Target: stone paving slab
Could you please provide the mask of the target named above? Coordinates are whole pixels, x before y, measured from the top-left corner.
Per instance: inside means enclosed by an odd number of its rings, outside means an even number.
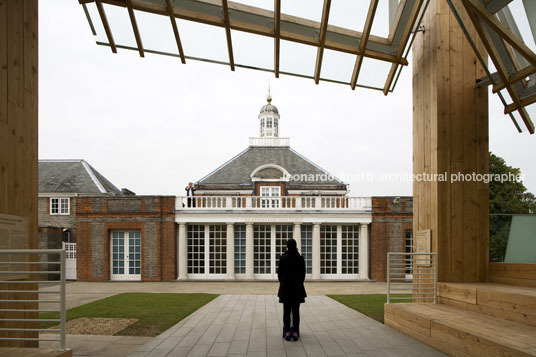
[[[131,357],[162,356],[345,356],[409,356],[414,357],[445,356],[439,352],[325,296],[311,296],[306,299],[306,303],[301,305],[301,331],[302,337],[298,342],[286,341],[281,338],[282,324],[282,306],[275,295],[221,295],[160,335],[143,345],[139,345],[127,355]]]

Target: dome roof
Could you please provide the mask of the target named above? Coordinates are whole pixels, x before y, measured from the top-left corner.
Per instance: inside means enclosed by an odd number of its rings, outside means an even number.
[[[260,113],[274,112],[274,113],[278,114],[278,110],[276,106],[272,105],[271,102],[272,99],[270,95],[269,95],[267,99],[268,103],[265,105],[261,107]]]

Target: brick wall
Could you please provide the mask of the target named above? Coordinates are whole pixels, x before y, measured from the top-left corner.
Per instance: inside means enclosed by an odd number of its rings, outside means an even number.
[[[378,281],[386,281],[386,261],[388,252],[401,252],[405,251],[405,236],[407,230],[412,230],[413,202],[412,197],[372,197],[372,218],[370,238],[370,249],[371,279]]]
[[[38,221],[39,227],[55,227],[62,228],[70,230],[71,238],[71,242],[76,242],[76,223],[77,201],[77,197],[70,197],[70,215],[50,215],[50,197],[39,197],[38,202]]]
[[[110,240],[111,232],[117,230],[135,230],[140,232],[141,244],[141,275],[142,281],[168,281],[176,279],[176,260],[174,210],[175,198],[168,196],[136,196],[132,197],[79,197],[76,215],[76,226],[78,234],[77,243],[77,267],[78,281],[110,281]]]
[[[58,227],[38,227],[38,249],[61,249],[62,245],[63,229]],[[61,260],[59,254],[50,254],[48,255],[39,255],[39,261],[57,261]],[[38,270],[43,271],[58,271],[58,265],[47,264],[40,264]],[[60,279],[59,274],[47,274],[45,278],[49,280],[56,280]]]

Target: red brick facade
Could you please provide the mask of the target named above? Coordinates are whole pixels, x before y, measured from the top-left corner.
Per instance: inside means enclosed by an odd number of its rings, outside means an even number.
[[[401,252],[405,251],[405,244],[406,232],[412,230],[412,222],[413,212],[412,197],[372,197],[372,220],[370,238],[370,271],[372,280],[381,281],[386,281],[386,264],[388,252]]]
[[[174,212],[175,198],[163,196],[135,196],[131,197],[79,197],[76,215],[77,241],[77,277],[79,281],[110,281],[110,240],[111,232],[115,230],[135,230],[140,232],[141,240],[141,281],[170,281],[176,279],[176,253]]]

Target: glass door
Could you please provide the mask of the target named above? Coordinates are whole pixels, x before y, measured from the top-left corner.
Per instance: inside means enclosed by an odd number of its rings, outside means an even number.
[[[113,231],[111,234],[111,280],[141,280],[141,239],[139,231]]]

